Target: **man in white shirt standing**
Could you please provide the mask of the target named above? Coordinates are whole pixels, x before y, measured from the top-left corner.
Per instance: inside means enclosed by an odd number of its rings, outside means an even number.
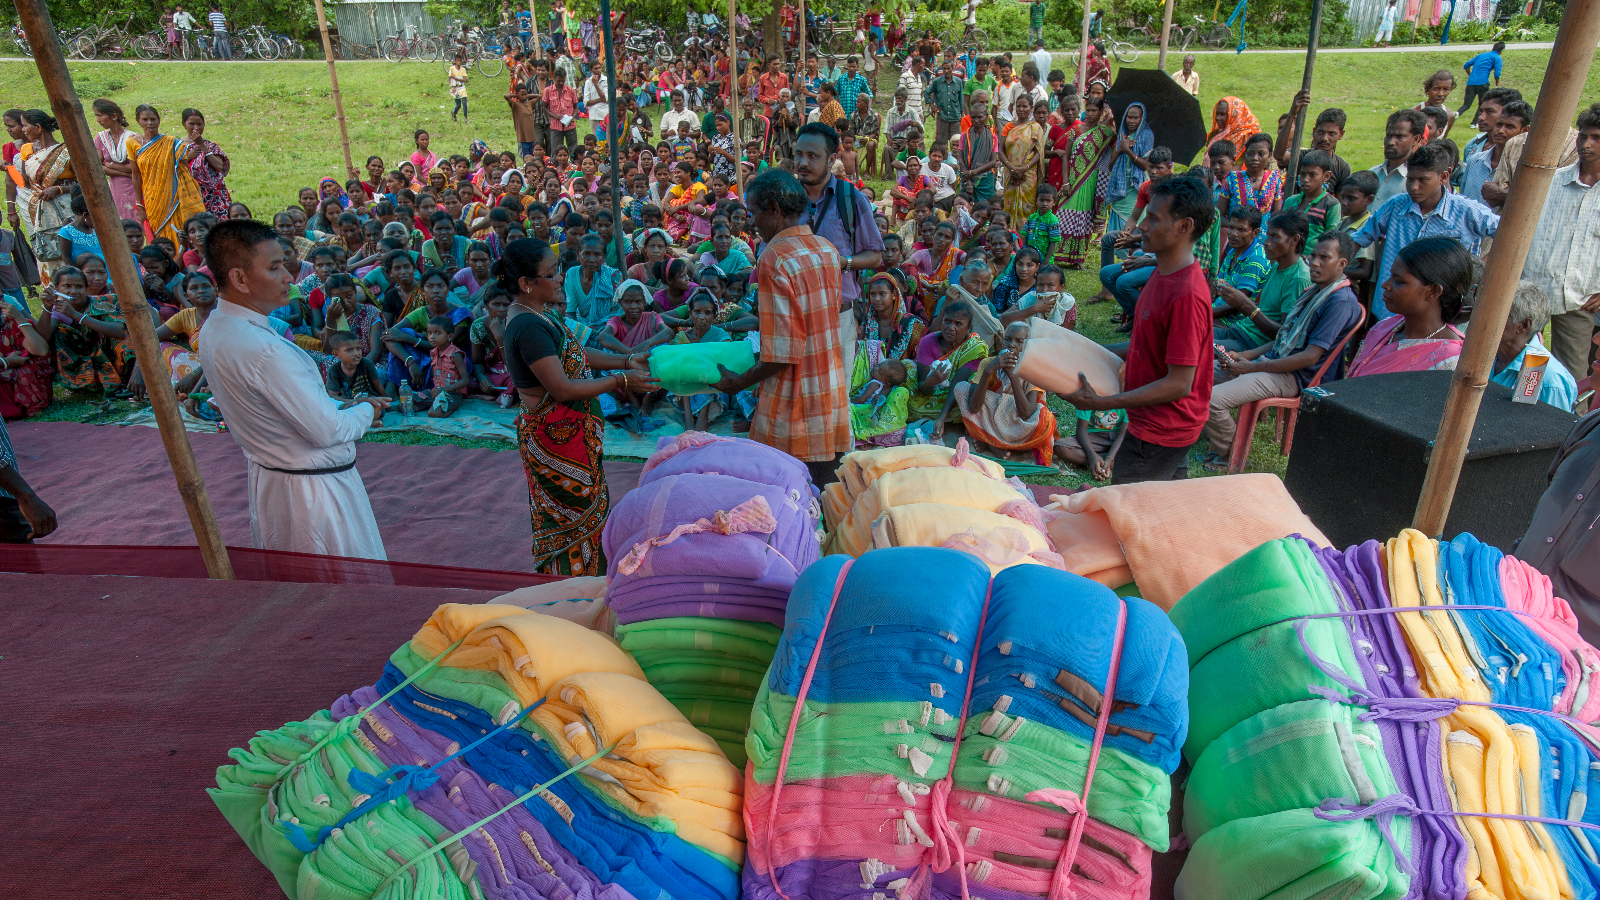
[[[266,315],[287,302],[291,279],[275,230],[251,219],[220,222],[205,238],[205,263],[216,276],[220,296],[199,352],[216,402],[247,460],[252,544],[255,548],[354,558],[386,560],[383,544],[356,462],[355,442],[389,404],[388,398],[362,398],[348,407],[329,397],[315,362],[301,349],[272,328]]]
[[[1600,313],[1600,243],[1594,236],[1600,229],[1600,120],[1600,102],[1582,111],[1577,117],[1575,145],[1578,163],[1556,169],[1532,241],[1521,279],[1541,287],[1550,300],[1551,351],[1577,379],[1587,376],[1596,316]]]
[[[1035,48],[1030,57],[1038,72],[1041,79],[1047,79],[1053,68],[1053,55],[1045,49],[1045,41],[1041,38],[1035,41]]]
[[[193,15],[180,6],[175,8],[175,12],[173,18],[173,24],[179,31],[187,33],[194,29],[196,21]]]
[[[596,129],[600,140],[606,140],[606,133],[599,128],[611,113],[607,99],[608,83],[597,66],[589,79],[584,82],[582,99],[590,122]]]
[[[903,71],[897,89],[897,93],[902,90],[906,92],[907,99],[905,104],[914,114],[918,123],[922,122],[924,115],[922,100],[923,94],[922,74],[924,67],[924,58],[913,53]]]

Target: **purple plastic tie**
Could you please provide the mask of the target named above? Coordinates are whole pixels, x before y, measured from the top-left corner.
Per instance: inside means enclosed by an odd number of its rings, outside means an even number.
[[[1600,831],[1600,825],[1579,821],[1537,816],[1448,810],[1444,811],[1420,809],[1408,795],[1392,794],[1363,807],[1344,798],[1325,799],[1313,812],[1316,817],[1325,821],[1340,822],[1374,819],[1402,869],[1412,875],[1411,863],[1400,851],[1393,837],[1390,824],[1395,816],[1469,817],[1510,820]]]

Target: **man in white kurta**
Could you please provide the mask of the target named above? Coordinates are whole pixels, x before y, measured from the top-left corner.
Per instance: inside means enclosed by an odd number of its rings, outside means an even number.
[[[365,488],[355,466],[355,441],[372,425],[374,409],[388,405],[386,400],[372,400],[346,408],[328,395],[316,364],[307,353],[273,329],[264,313],[285,304],[291,275],[284,266],[276,235],[257,222],[226,222],[217,227],[224,235],[207,241],[207,262],[219,276],[219,305],[207,322],[198,357],[229,429],[247,459],[252,543],[255,548],[344,557],[385,560],[386,554]],[[232,267],[224,275],[218,265]],[[272,240],[254,240],[269,233]]]

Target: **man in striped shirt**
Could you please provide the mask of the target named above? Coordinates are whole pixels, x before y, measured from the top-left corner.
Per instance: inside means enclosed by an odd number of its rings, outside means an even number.
[[[842,257],[830,241],[814,234],[802,219],[811,202],[803,186],[793,175],[780,169],[768,169],[747,184],[745,200],[765,244],[756,271],[760,325],[760,362],[740,375],[719,366],[722,377],[714,389],[733,394],[759,384],[759,400],[751,425],[750,437],[804,461],[818,486],[834,481],[840,455],[852,449],[848,391],[849,373],[845,370],[840,318]]]
[[[226,18],[221,10],[219,3],[213,1],[208,18],[213,30],[214,46],[214,54],[218,59],[233,60],[227,26]]]

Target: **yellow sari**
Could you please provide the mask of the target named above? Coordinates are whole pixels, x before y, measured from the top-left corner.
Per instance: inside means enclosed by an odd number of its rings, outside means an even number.
[[[147,141],[140,135],[129,135],[128,140],[129,157],[138,167],[147,224],[152,238],[166,236],[181,248],[183,239],[182,227],[188,218],[206,210],[198,185],[190,171],[187,157],[193,146],[189,141],[162,134]]]
[[[1013,230],[1018,230],[1035,211],[1036,191],[1044,170],[1044,132],[1038,121],[1030,120],[1027,124],[1011,127],[1004,140],[1003,151],[1007,164],[1014,167],[1023,165],[1031,154],[1034,161],[1021,178],[1008,176],[1003,202]]]

